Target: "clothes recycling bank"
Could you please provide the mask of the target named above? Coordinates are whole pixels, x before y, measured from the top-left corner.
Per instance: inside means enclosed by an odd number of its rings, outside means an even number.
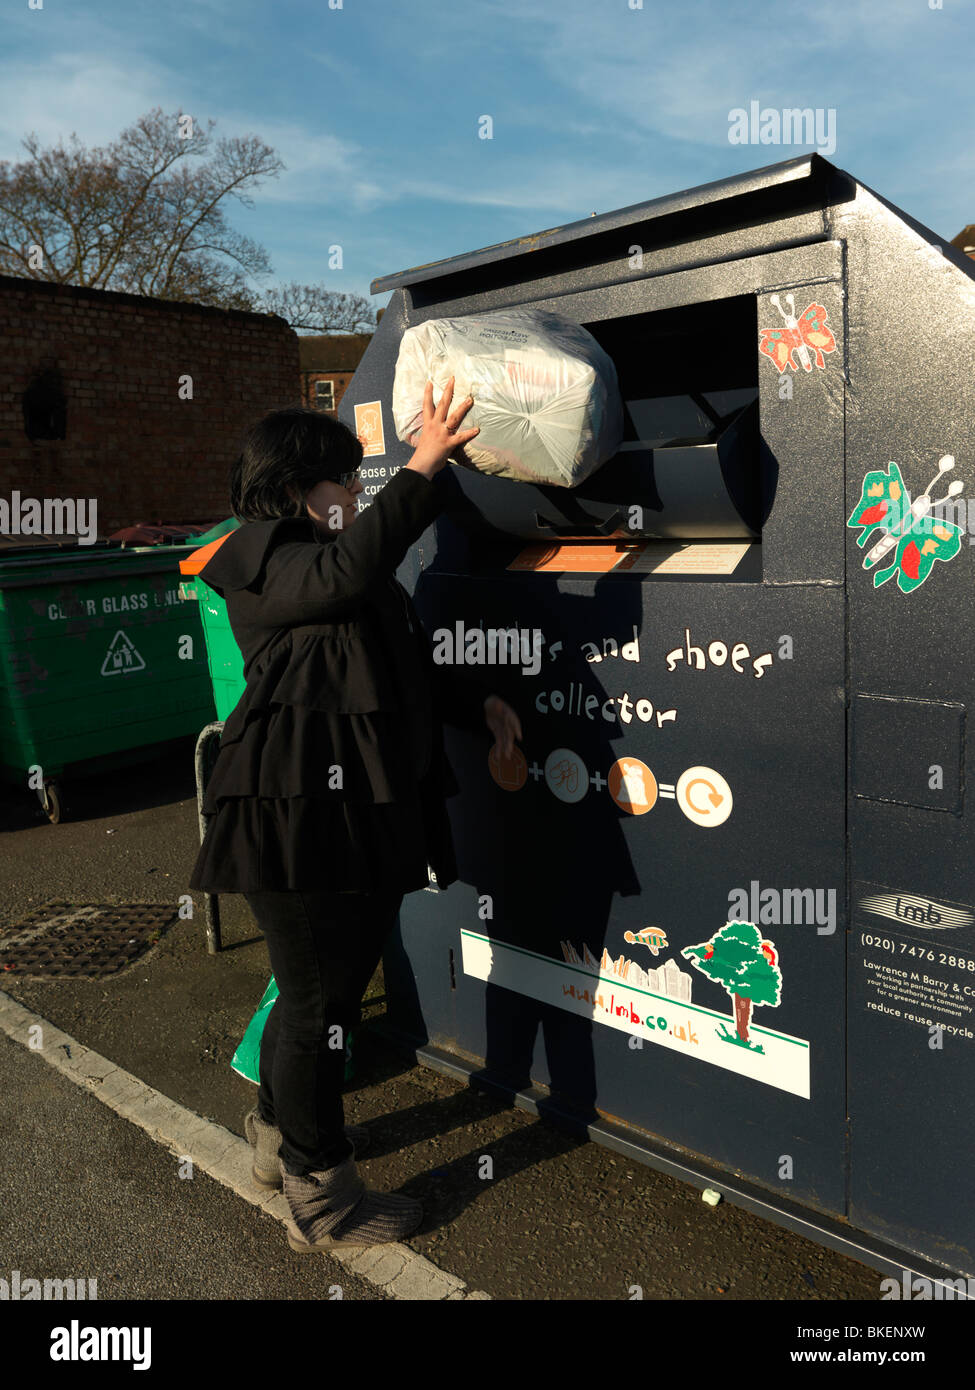
[[[338,412],[364,439],[375,488],[410,457],[388,414],[400,342],[413,325],[531,305],[583,324],[613,361],[626,421],[620,452],[575,487],[561,488],[452,467],[445,510],[409,551],[400,570],[435,646],[439,632],[450,659],[492,664],[472,631],[516,632],[511,660],[495,662],[491,684],[518,711],[524,735],[511,758],[500,758],[487,737],[447,727],[445,744],[461,791],[447,801],[458,849],[459,882],[407,896],[386,960],[389,1034],[439,1068],[468,1073],[592,1136],[884,1269],[975,1273],[975,1224],[967,1160],[974,1143],[975,871],[969,801],[975,671],[956,632],[975,612],[975,563],[961,506],[975,485],[975,425],[964,407],[975,370],[975,269],[970,261],[843,170],[813,155],[376,280],[392,296]]]

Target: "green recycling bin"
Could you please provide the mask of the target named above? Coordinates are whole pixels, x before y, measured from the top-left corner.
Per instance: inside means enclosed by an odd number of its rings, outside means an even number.
[[[184,578],[179,587],[180,598],[188,602],[197,601],[199,608],[199,617],[205,637],[207,656],[217,720],[225,721],[243,695],[246,684],[243,674],[243,658],[232,632],[228,618],[225,600],[202,579],[199,572],[217,550],[220,542],[241,524],[236,519],[231,518],[196,539],[192,553],[181,558],[179,568]]]
[[[61,820],[60,775],[69,767],[95,761],[104,768],[137,761],[150,746],[195,733],[215,716],[202,626],[196,606],[180,602],[178,560],[187,553],[185,543],[121,549],[108,542],[53,551],[49,546],[26,547],[0,556],[0,778],[36,791],[51,821]]]

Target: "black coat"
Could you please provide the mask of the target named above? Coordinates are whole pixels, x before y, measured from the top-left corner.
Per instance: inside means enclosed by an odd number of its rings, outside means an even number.
[[[226,600],[229,623],[244,658],[245,691],[224,725],[218,757],[207,785],[203,809],[211,818],[189,885],[207,892],[246,892],[264,889],[366,890],[396,885],[405,893],[428,886],[430,869],[442,889],[458,878],[445,799],[459,790],[443,749],[441,720],[488,735],[482,704],[490,688],[451,667],[437,665],[411,599],[393,575],[410,546],[433,521],[447,500],[439,485],[413,470],[399,469],[348,529],[323,537],[309,518],[246,523],[230,534],[200,574]]]

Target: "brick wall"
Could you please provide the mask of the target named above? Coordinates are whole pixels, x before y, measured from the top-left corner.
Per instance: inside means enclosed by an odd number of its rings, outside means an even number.
[[[204,521],[228,517],[227,475],[246,427],[267,410],[300,403],[298,337],[282,319],[0,275],[0,497],[10,500],[15,489],[25,498],[97,497],[100,536],[134,523]],[[63,438],[30,440],[25,429],[23,395],[34,382],[32,400],[50,368],[59,373],[66,407]],[[180,377],[191,376],[193,399],[180,399]]]

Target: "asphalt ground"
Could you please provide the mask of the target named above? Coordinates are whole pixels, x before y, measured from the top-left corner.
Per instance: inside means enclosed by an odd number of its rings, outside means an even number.
[[[880,1274],[726,1202],[709,1209],[697,1188],[567,1133],[397,1052],[373,1027],[384,1011],[381,969],[367,988],[363,1023],[354,1040],[356,1073],[344,1097],[348,1122],[376,1121],[372,1148],[359,1162],[368,1185],[415,1195],[425,1204],[424,1225],[406,1244],[471,1287],[500,1300],[629,1300],[636,1285],[646,1300],[879,1300]],[[34,1192],[66,1173],[88,1174],[86,1205],[70,1235],[70,1261],[48,1248],[32,1197],[4,1199],[2,1232],[8,1268],[100,1266],[123,1297],[217,1299],[245,1286],[251,1298],[321,1298],[322,1271],[306,1271],[287,1248],[283,1228],[206,1179],[174,1186],[171,1158],[143,1134],[45,1070],[40,1058],[18,1057],[16,1044],[4,1042],[3,1130],[18,1148],[18,1161],[35,1163]],[[213,958],[206,953],[202,895],[194,895],[196,918],[177,922],[143,958],[114,977],[90,980],[0,977],[0,989],[171,1099],[239,1135],[257,1088],[231,1070],[230,1061],[270,977],[266,948],[242,896],[222,897],[224,950]],[[31,793],[4,791],[0,806],[0,934],[45,902],[175,903],[185,888],[199,842],[191,738],[149,762],[91,779],[65,779],[66,820],[51,826]],[[128,1254],[133,1229],[124,1213],[129,1194],[152,1227],[153,1268],[140,1277]],[[493,1158],[493,1179],[478,1177],[484,1154]],[[195,1242],[177,1237],[191,1211]],[[46,1147],[35,1142],[40,1133],[59,1137]]]
[[[95,1280],[96,1300],[141,1300],[250,1299],[281,1300],[323,1300],[336,1297],[330,1290],[340,1283],[343,1298],[381,1301],[384,1295],[374,1285],[331,1262],[291,1252],[279,1223],[200,1171],[181,1176],[179,1160],[142,1131],[53,1069],[41,1056],[0,1034],[0,1132],[3,1136],[4,1162],[0,1169],[0,1278],[18,1270],[21,1278]]]

